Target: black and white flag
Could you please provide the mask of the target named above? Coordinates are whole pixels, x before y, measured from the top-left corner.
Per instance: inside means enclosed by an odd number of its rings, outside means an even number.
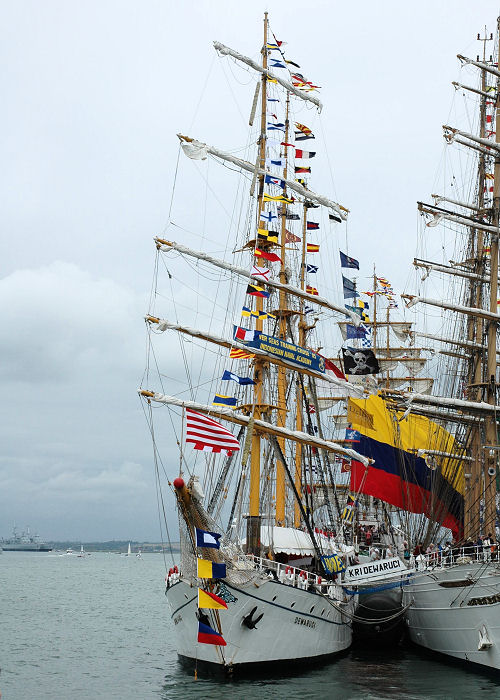
[[[376,374],[380,372],[380,368],[377,360],[372,350],[365,349],[351,348],[342,348],[343,355],[344,369],[345,374],[354,375],[361,375]]]

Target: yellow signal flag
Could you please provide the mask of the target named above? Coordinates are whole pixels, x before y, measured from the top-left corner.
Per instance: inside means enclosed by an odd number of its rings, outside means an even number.
[[[198,588],[198,608],[213,609],[227,609],[227,605],[225,601],[221,598],[214,594],[203,590]]]
[[[266,202],[284,202],[290,204],[292,204],[295,200],[292,198],[288,198],[282,195],[274,196],[272,196],[264,192],[263,197],[263,201]]]
[[[197,577],[200,578],[210,579],[213,578],[225,578],[226,574],[226,565],[223,563],[215,563],[210,560],[206,560],[197,558]]]

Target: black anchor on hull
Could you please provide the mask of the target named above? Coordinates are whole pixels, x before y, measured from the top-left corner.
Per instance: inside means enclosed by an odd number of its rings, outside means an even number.
[[[256,619],[252,619],[257,609],[256,605],[247,615],[242,618],[242,622],[241,624],[245,625],[248,629],[252,629],[256,628],[257,623],[263,618],[264,613],[260,614]]]

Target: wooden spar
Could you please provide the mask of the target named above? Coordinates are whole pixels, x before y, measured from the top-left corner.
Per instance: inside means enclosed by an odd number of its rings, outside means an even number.
[[[254,424],[256,432],[283,437],[300,443],[332,452],[345,455],[347,458],[357,460],[367,466],[374,461],[350,448],[345,448],[334,442],[321,439],[303,432],[293,431],[280,427],[259,419],[255,419]],[[139,395],[145,398],[159,403],[171,405],[183,408],[187,408],[207,414],[216,419],[223,419],[241,425],[248,425],[251,418],[244,414],[220,407],[211,406],[188,400],[184,400],[157,392],[146,390],[138,390]]]
[[[484,518],[484,534],[491,534],[495,537],[496,519],[496,481],[498,468],[497,459],[497,451],[498,441],[496,419],[493,414],[486,422],[486,454],[484,474],[485,491],[484,496],[485,507]],[[487,329],[488,337],[488,345],[486,375],[487,387],[487,402],[492,406],[496,405],[497,383],[496,346],[497,327],[495,323],[490,322]],[[498,236],[491,238],[490,287],[490,312],[494,313],[498,308],[498,293],[499,247]],[[492,213],[494,226],[498,227],[500,223],[500,159],[496,157],[494,167],[494,184]],[[497,152],[500,147],[498,143],[500,136],[500,73],[498,69],[494,74],[497,78],[496,117],[495,137],[497,144]],[[500,17],[497,21],[497,33],[500,38]]]
[[[486,351],[487,348],[488,347],[478,343],[451,338],[445,338],[431,334],[424,333],[418,332],[414,332],[414,336],[421,338],[425,338],[438,341],[439,342],[452,345],[456,345],[460,347],[471,350],[475,350]],[[500,354],[498,350],[496,354]]]
[[[277,458],[276,463],[276,508],[275,517],[276,525],[283,526],[287,523],[285,510],[286,502],[286,482],[285,465]],[[285,427],[287,414],[286,401],[287,382],[286,378],[287,370],[281,365],[278,369],[278,401],[277,422],[279,426]],[[282,284],[286,284],[287,280],[286,271],[286,222],[287,204],[283,201],[281,211],[280,256],[281,260],[279,277]],[[286,340],[288,333],[287,318],[285,313],[288,305],[286,292],[280,288],[279,297],[279,338]],[[289,114],[290,98],[287,92],[285,122],[285,136],[284,141],[287,145],[289,138]],[[285,181],[288,174],[288,146],[284,145],[284,152],[285,165],[283,175]],[[285,454],[285,442],[283,438],[277,438],[281,454]],[[286,185],[283,191],[284,197],[288,196]]]
[[[303,374],[321,379],[350,392],[350,395],[359,397],[363,396],[363,390],[359,386],[337,378],[325,373],[318,372],[301,367],[297,365],[258,348],[250,347],[235,340],[230,341],[224,338],[192,328],[172,323],[165,319],[161,319],[149,315],[145,317],[146,322],[158,325],[159,330],[163,332],[168,329],[172,330],[213,343],[222,347],[243,349],[251,353],[256,356],[255,362],[268,362],[291,369]],[[261,400],[258,404],[262,404]]]
[[[457,89],[464,89],[468,91],[472,92],[486,98],[487,99],[492,100],[496,99],[496,94],[489,93],[483,90],[478,89],[470,86],[465,85],[455,81],[452,81],[452,85]],[[483,72],[483,81],[485,76]]]
[[[460,269],[455,267],[434,263],[416,258],[414,258],[413,265],[417,268],[422,268],[427,271],[422,280],[426,279],[430,272],[431,271],[442,272],[442,273],[478,281],[485,283],[489,282],[490,277],[484,275]],[[478,232],[478,234],[482,232]]]
[[[472,462],[473,458],[469,456],[450,453],[445,452],[437,450],[425,449],[418,449],[417,452],[418,456],[426,455],[430,455],[442,457],[463,461]]]
[[[297,88],[277,75],[269,71],[267,67],[267,61],[262,67],[251,59],[233,50],[219,42],[215,41],[212,43],[217,52],[223,55],[228,55],[242,62],[263,75],[263,77],[268,78],[280,84],[287,92],[292,94],[301,99],[313,103],[321,112],[322,104],[319,99],[315,97],[302,92]],[[266,44],[263,45],[265,50]]]
[[[487,149],[491,149],[497,152],[500,152],[500,145],[490,141],[488,139],[476,136],[467,132],[462,131],[456,128],[454,128],[448,125],[444,125],[442,127],[446,134],[451,134],[453,138],[457,135],[461,136],[475,143],[477,143],[483,146]]]
[[[374,263],[373,276],[373,314],[372,337],[372,341],[373,351],[376,355],[377,343],[377,296],[377,285],[375,264]]]
[[[459,200],[452,199],[442,195],[432,194],[430,195],[434,200],[436,205],[441,202],[445,202],[453,204],[465,208],[475,211],[481,211],[481,209],[476,205],[470,203],[466,203]]]
[[[255,277],[247,270],[231,264],[202,252],[193,250],[178,243],[158,238],[154,238],[158,249],[164,252],[175,250],[181,253],[204,261],[248,279],[254,279],[263,284],[284,291],[288,294],[307,300],[314,304],[324,307],[348,317],[350,323],[357,326],[361,323],[358,315],[342,307],[332,303],[325,298],[309,294],[303,290],[288,284],[284,284],[275,280],[269,280],[264,283],[261,278]],[[260,208],[259,217],[262,210]]]
[[[411,407],[411,414],[418,415],[422,415],[437,421],[441,421],[445,423],[452,423],[461,425],[472,426],[474,425],[479,426],[481,423],[481,419],[471,415],[467,415],[453,411],[441,411],[436,407],[430,407],[426,405],[412,404]],[[397,410],[403,413],[408,407],[404,404],[400,404],[396,403],[395,406]],[[393,401],[395,401],[392,390],[387,393],[391,396]]]
[[[401,294],[401,298],[408,299],[407,308],[410,308],[417,303],[421,303],[446,309],[481,318],[498,323],[500,320],[500,314],[480,308],[475,308],[456,305],[444,301],[417,296],[415,295]]]
[[[500,411],[500,406],[496,405],[492,405],[486,402],[475,402],[447,397],[427,395],[414,392],[403,392],[402,395],[410,404],[416,403],[420,403],[438,406],[444,408],[448,407],[459,410],[463,410],[466,413],[474,415],[478,414],[484,417],[488,415],[493,416]]]
[[[195,139],[178,133],[177,135],[180,140],[189,143],[194,143],[205,146],[207,152],[217,158],[228,161],[254,175],[257,169],[257,174],[263,176],[267,174],[272,175],[265,167],[265,162],[256,169],[255,165],[230,154],[219,150],[206,144],[201,144]],[[343,206],[331,200],[325,196],[306,189],[296,181],[290,179],[286,179],[286,185],[300,196],[310,199],[325,207],[333,210],[345,221],[349,210]]]
[[[487,64],[483,62],[475,61],[466,57],[462,55],[458,54],[457,58],[464,63],[476,66],[480,69],[489,73],[499,78],[500,76],[500,71]],[[497,92],[498,94],[498,87]]]
[[[420,202],[417,202],[419,212],[431,214],[436,217],[440,217],[472,228],[485,231],[494,235],[498,236],[498,227],[482,223],[473,218],[463,214],[459,214],[442,208]]]

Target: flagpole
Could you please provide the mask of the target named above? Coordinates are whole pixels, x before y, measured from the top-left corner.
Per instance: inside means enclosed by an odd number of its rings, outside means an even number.
[[[247,521],[247,552],[260,557],[260,538],[261,518],[260,513],[260,462],[261,442],[260,435],[254,430],[251,440],[249,497],[249,515]],[[261,170],[265,170],[267,110],[267,72],[262,73],[261,106],[260,165]],[[258,420],[261,416],[261,406],[263,402],[263,392],[262,375],[265,362],[257,356],[254,360],[254,373],[253,378],[255,382],[254,389],[253,417]],[[264,12],[264,32],[262,52],[262,68],[267,71],[267,48],[268,26],[268,13]],[[260,224],[260,217],[263,210],[264,181],[266,177],[261,174],[259,178],[259,189],[257,213],[257,228]],[[257,297],[256,306],[257,311],[263,311],[263,301],[262,297]],[[263,328],[263,320],[259,317],[256,321],[256,330],[262,332]]]

